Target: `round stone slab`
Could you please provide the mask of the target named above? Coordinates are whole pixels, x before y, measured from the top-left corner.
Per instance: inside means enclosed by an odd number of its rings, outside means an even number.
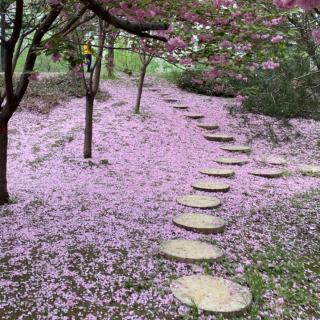
[[[198,195],[186,195],[184,196],[178,197],[177,202],[182,205],[189,206],[187,207],[200,208],[205,209],[216,208],[220,206],[221,202],[218,198]]]
[[[214,261],[219,258],[223,256],[222,250],[215,246],[205,242],[189,240],[183,240],[178,239],[174,240],[169,240],[162,243],[160,247],[160,254],[167,258],[176,260],[182,262],[187,262],[210,261]]]
[[[178,109],[188,109],[188,106],[180,105],[175,105],[177,106],[173,106],[173,108]]]
[[[205,117],[201,114],[193,113],[190,113],[186,114],[186,117],[193,119],[199,119]]]
[[[275,157],[269,156],[271,157],[258,158],[257,161],[262,162],[267,164],[276,165],[283,165],[287,164],[287,163],[286,159],[279,157]]]
[[[205,134],[204,136],[207,140],[211,141],[224,142],[229,142],[234,140],[234,138],[232,136],[220,134]]]
[[[249,160],[245,159],[236,158],[224,157],[219,157],[216,161],[217,163],[231,165],[243,165],[249,162]]]
[[[173,218],[173,223],[177,226],[181,227],[187,230],[205,234],[220,233],[224,231],[225,225],[225,221],[221,218],[209,215],[204,214],[192,213],[186,213],[177,216]]]
[[[193,182],[192,186],[194,189],[202,191],[215,192],[225,192],[229,191],[230,187],[229,185],[224,183],[211,181],[198,181],[194,183]]]
[[[230,177],[234,175],[235,174],[234,170],[230,169],[218,168],[205,168],[200,170],[200,173],[205,174],[210,176],[223,177]]]
[[[210,130],[214,130],[219,128],[220,127],[216,124],[204,123],[200,123],[202,124],[198,124],[198,128],[199,127],[203,129]]]
[[[241,145],[232,145],[228,146],[225,146],[221,147],[222,150],[232,152],[251,153],[249,152],[251,152],[251,148],[249,146]]]
[[[285,171],[279,169],[265,168],[263,169],[257,169],[250,172],[248,172],[252,175],[264,177],[269,178],[274,178],[281,177],[284,175]]]
[[[236,315],[246,310],[250,305],[252,301],[252,296],[249,289],[234,282],[218,277],[214,277],[206,275],[194,275],[190,276],[186,276],[175,280],[171,283],[170,287],[174,296],[180,301],[188,306],[192,306],[196,305],[199,309],[209,312],[220,313],[227,315]]]
[[[316,177],[320,177],[320,166],[310,165],[300,168],[300,170],[301,174],[307,176]]]

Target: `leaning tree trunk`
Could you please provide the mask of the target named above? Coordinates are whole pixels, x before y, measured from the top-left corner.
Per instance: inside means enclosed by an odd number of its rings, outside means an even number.
[[[9,200],[9,196],[7,188],[7,157],[8,135],[8,122],[4,120],[0,120],[0,204],[3,204],[8,202]]]
[[[140,112],[140,107],[142,94],[144,82],[145,77],[148,64],[143,64],[140,75],[139,83],[138,88],[138,90],[136,102],[134,113],[137,114],[141,113]]]
[[[94,99],[94,95],[88,92],[86,94],[86,107],[85,124],[85,128],[84,149],[84,158],[91,158],[92,154],[92,135],[93,129],[92,131],[93,123],[93,111]]]

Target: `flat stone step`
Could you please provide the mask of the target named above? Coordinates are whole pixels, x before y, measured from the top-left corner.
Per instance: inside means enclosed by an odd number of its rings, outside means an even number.
[[[191,119],[199,119],[204,117],[204,115],[197,113],[189,113],[185,115],[187,117]]]
[[[285,171],[280,169],[265,168],[263,169],[256,169],[252,171],[249,172],[249,174],[257,176],[259,176],[267,178],[275,178],[282,177],[285,173]]]
[[[160,254],[167,258],[179,261],[188,263],[206,261],[215,261],[223,256],[222,250],[215,246],[205,242],[189,240],[183,240],[178,239],[174,240],[169,240],[162,243],[160,247]]]
[[[257,158],[256,161],[261,162],[266,164],[277,165],[285,165],[287,164],[287,160],[281,157],[277,157],[272,156],[268,157]]]
[[[248,163],[250,161],[247,159],[238,158],[226,157],[220,157],[215,160],[217,163],[229,165],[243,165]]]
[[[172,103],[178,102],[180,100],[174,99],[164,99],[165,102]]]
[[[205,196],[199,195],[185,195],[177,198],[177,202],[182,205],[195,208],[207,209],[216,208],[220,206],[221,202],[218,198],[214,197]]]
[[[221,149],[225,151],[232,152],[249,153],[251,152],[251,148],[249,146],[241,145],[231,145],[227,146],[222,146]]]
[[[200,170],[200,173],[205,174],[210,176],[223,177],[230,177],[234,176],[235,173],[234,170],[230,169],[218,168],[205,168]]]
[[[300,168],[300,170],[301,174],[307,176],[316,177],[320,177],[320,166],[312,165],[307,165]]]
[[[174,107],[172,108],[179,109],[183,110],[188,109],[188,106],[182,105],[174,105],[176,106],[172,106]]]
[[[210,123],[200,123],[199,125],[198,123],[198,127],[203,128],[201,129],[211,130],[215,130],[219,128],[220,127],[216,124]]]
[[[210,215],[194,213],[186,213],[177,216],[173,218],[173,223],[177,226],[185,229],[191,231],[199,233],[207,234],[211,234],[220,233],[224,231],[225,226],[225,222],[222,218]]]
[[[198,181],[194,183],[193,182],[192,186],[194,189],[202,191],[215,192],[226,192],[230,190],[230,186],[228,184],[220,182],[210,181]]]
[[[207,275],[193,275],[189,276],[185,276],[172,281],[170,287],[174,296],[181,302],[191,307],[197,306],[200,309],[204,311],[226,315],[233,316],[245,311],[252,304],[252,295],[250,292],[249,288],[240,285],[229,280],[218,277],[214,277]]]
[[[229,142],[234,140],[235,139],[231,136],[222,134],[206,134],[205,133],[204,138],[210,141],[223,142]]]

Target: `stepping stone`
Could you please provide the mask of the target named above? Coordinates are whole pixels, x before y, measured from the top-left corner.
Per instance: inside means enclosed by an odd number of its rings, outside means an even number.
[[[192,213],[186,213],[177,216],[173,218],[173,222],[176,226],[181,227],[187,230],[205,234],[220,233],[224,231],[225,225],[225,221],[221,218],[209,215],[204,214]]]
[[[205,123],[201,123],[197,125],[199,126],[198,127],[202,128],[203,129],[210,130],[214,130],[219,128],[219,126],[215,124]]]
[[[273,157],[272,156],[268,157],[260,158],[256,159],[256,161],[261,162],[268,164],[275,165],[283,165],[287,164],[287,163],[286,159],[279,157]]]
[[[234,170],[230,169],[218,168],[205,168],[200,170],[200,173],[205,174],[210,176],[223,177],[230,177],[234,175],[235,174]]]
[[[252,175],[259,176],[267,178],[273,178],[282,177],[285,173],[285,171],[280,169],[265,168],[263,169],[257,169],[250,172],[248,172]]]
[[[229,185],[224,183],[211,181],[200,181],[193,183],[192,186],[194,189],[202,191],[215,192],[225,192],[229,191],[230,187]]]
[[[251,148],[249,146],[241,145],[228,145],[230,146],[225,146],[221,147],[222,150],[232,152],[251,153],[249,152],[251,152]]]
[[[204,137],[205,138],[210,141],[225,142],[229,142],[234,140],[234,138],[232,136],[220,134],[205,134]]]
[[[249,288],[240,285],[234,282],[218,277],[214,277],[207,275],[193,275],[189,276],[185,276],[172,281],[170,287],[174,296],[183,303],[191,307],[197,306],[201,310],[214,313],[219,313],[230,316],[236,315],[246,310],[250,305],[252,301],[252,295],[250,292]]]
[[[186,195],[178,198],[177,201],[179,204],[184,205],[189,207],[207,209],[216,208],[220,206],[221,202],[218,198],[198,195]]]
[[[214,161],[218,162],[216,163],[231,165],[243,165],[249,162],[249,160],[247,159],[234,158],[228,157],[220,157]]]
[[[169,93],[164,93],[160,94],[162,97],[166,97],[170,95]]]
[[[320,166],[310,165],[308,165],[301,168],[300,169],[301,174],[306,176],[315,177],[320,177]]]
[[[201,114],[193,113],[190,113],[186,114],[186,117],[193,119],[199,119],[205,117]]]
[[[174,99],[164,99],[165,102],[172,103],[178,102],[180,100]]]
[[[160,254],[167,258],[179,261],[188,263],[206,261],[214,261],[223,256],[222,250],[215,246],[205,242],[190,240],[184,240],[177,239],[173,240],[169,240],[162,243],[160,247]]]
[[[188,109],[188,106],[180,105],[175,105],[177,106],[173,106],[173,108],[178,109]]]

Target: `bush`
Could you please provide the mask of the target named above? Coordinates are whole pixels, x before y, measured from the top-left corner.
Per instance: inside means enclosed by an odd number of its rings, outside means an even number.
[[[297,117],[314,118],[319,119],[319,82],[320,78],[317,71],[310,71],[310,65],[309,61],[300,57],[295,57],[281,62],[279,68],[274,70],[260,70],[250,78],[246,88],[241,92],[249,97],[243,105],[244,109],[250,112],[254,112],[276,117],[281,118],[290,118]]]
[[[199,69],[195,69],[193,70],[187,70],[181,73],[180,77],[177,80],[177,85],[181,88],[187,91],[210,96],[234,97],[238,95],[238,90],[242,86],[239,81],[225,77],[223,78],[218,78],[214,80],[210,79],[205,79],[203,76],[203,71]]]
[[[82,79],[76,78],[69,73],[67,74],[54,74],[41,75],[40,81],[31,81],[21,102],[18,110],[26,110],[44,114],[48,114],[56,106],[65,101],[68,101],[73,98],[78,97],[82,97],[86,94],[82,84]],[[0,87],[4,86],[4,80],[3,76],[0,76]],[[15,75],[14,80],[15,85],[20,75]]]

